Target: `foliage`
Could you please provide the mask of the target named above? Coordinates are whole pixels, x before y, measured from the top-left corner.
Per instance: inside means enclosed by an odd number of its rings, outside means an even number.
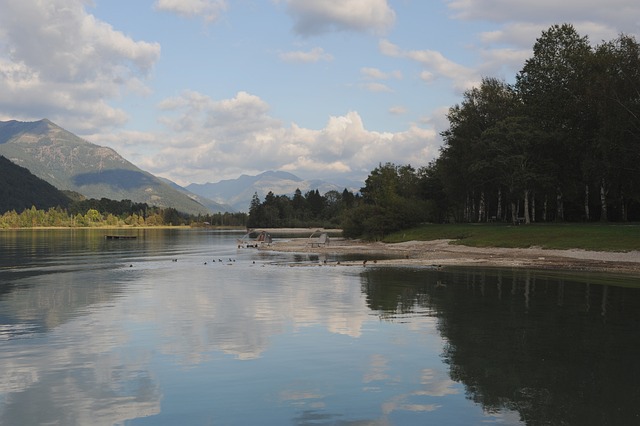
[[[424,189],[421,183],[421,174],[409,165],[403,166],[397,166],[391,163],[386,163],[373,170],[365,181],[365,185],[361,190],[363,202],[358,206],[350,210],[345,216],[342,227],[345,237],[364,236],[373,239],[379,239],[391,232],[413,226],[433,218],[430,214],[429,202],[421,198]]]
[[[292,197],[285,195],[276,195],[270,191],[262,202],[255,192],[250,205],[247,228],[266,227],[338,227],[342,216],[346,210],[353,208],[360,202],[360,197],[345,189],[342,193],[335,191],[330,191],[323,195],[317,190],[309,190],[304,196],[298,188]]]
[[[45,181],[40,179],[34,175],[28,170],[13,163],[4,157],[0,155],[0,212],[5,212],[11,210],[16,210],[20,211],[29,208],[33,205],[40,209],[46,209],[58,206],[63,207],[67,207],[71,200],[63,193]]]
[[[479,87],[465,92],[462,103],[451,108],[448,116],[449,128],[442,134],[445,142],[440,156],[435,163],[433,178],[440,179],[447,203],[448,220],[457,222],[522,221],[526,222],[615,220],[626,221],[640,218],[640,176],[637,165],[640,161],[640,46],[633,37],[623,35],[592,49],[587,38],[579,35],[570,24],[551,26],[535,43],[532,57],[526,61],[513,86],[490,79],[484,79]]]
[[[196,216],[187,215],[172,208],[163,209],[154,206],[150,207],[145,204],[132,203],[128,200],[116,201],[106,199],[98,200],[93,199],[74,204],[69,210],[57,207],[46,210],[38,209],[34,206],[19,213],[14,209],[6,212],[0,216],[0,229],[34,227],[110,227],[133,226],[178,226],[183,225],[198,226],[245,227],[247,215],[243,213],[217,213],[212,215]],[[87,210],[81,210],[81,206],[85,206]],[[107,209],[113,206],[113,212]]]

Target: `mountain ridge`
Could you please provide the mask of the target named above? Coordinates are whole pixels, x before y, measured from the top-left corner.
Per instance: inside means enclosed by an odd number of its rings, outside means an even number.
[[[33,174],[61,190],[75,191],[89,198],[107,198],[117,200],[127,199],[161,207],[172,207],[187,214],[208,214],[215,211],[190,197],[183,191],[178,191],[159,178],[137,167],[121,156],[113,149],[93,144],[69,132],[47,119],[32,122],[21,122],[14,120],[0,122],[0,153],[14,163],[29,170]]]

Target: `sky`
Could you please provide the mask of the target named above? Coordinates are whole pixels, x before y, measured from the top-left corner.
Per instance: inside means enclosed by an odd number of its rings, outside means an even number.
[[[636,0],[123,0],[0,0],[0,120],[36,121],[45,118],[97,145],[110,147],[142,169],[182,185],[211,182],[274,170],[288,171],[304,179],[324,179],[335,183],[348,180],[363,181],[374,168],[387,162],[422,167],[438,156],[442,141],[439,133],[448,128],[447,110],[462,101],[464,91],[478,85],[483,77],[495,77],[512,83],[542,32],[554,24],[570,23],[594,44],[612,40],[622,33],[640,38],[640,3]]]

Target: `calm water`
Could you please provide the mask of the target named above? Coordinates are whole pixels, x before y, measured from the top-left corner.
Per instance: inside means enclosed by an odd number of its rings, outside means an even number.
[[[105,241],[103,231],[64,231],[0,232],[0,425],[413,425],[627,425],[640,424],[640,290],[628,287],[637,283],[619,277],[588,274],[580,276],[516,270],[381,268],[354,266],[319,265],[318,257],[236,249],[237,234],[206,231],[164,230],[131,231],[137,240]]]

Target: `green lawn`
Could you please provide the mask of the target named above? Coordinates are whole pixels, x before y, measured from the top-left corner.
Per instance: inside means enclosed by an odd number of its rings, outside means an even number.
[[[537,224],[514,226],[502,224],[453,224],[437,225],[429,224],[391,234],[384,239],[385,242],[398,242],[414,240],[455,239],[457,244],[478,247],[516,247],[523,248],[536,246],[547,249],[569,249],[573,248],[589,250],[622,252],[636,250],[640,250],[640,224],[578,224]]]

